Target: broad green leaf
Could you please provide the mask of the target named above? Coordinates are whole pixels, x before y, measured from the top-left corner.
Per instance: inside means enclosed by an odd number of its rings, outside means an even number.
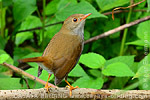
[[[107,66],[106,67],[103,71],[102,69],[102,73],[107,76],[116,76],[121,77],[130,76],[134,76],[134,72],[129,68],[127,64],[120,62],[117,62],[110,64]]]
[[[53,0],[49,2],[46,7],[45,10],[46,15],[54,14],[57,10],[58,1],[59,2],[61,0]]]
[[[79,88],[87,88],[100,89],[102,88],[104,82],[102,78],[98,78],[94,79],[90,77],[89,77],[85,76],[87,77],[82,77],[75,81],[72,85],[75,86],[79,86]]]
[[[148,64],[150,64],[150,54],[148,54],[148,55],[143,58],[145,59],[143,59],[139,62],[138,67],[139,68],[142,66],[144,66]]]
[[[21,24],[21,28],[20,26],[19,30],[24,30],[33,28],[37,27],[42,26],[42,24],[40,20],[41,19],[35,16],[29,15],[31,16],[28,16]],[[22,31],[22,33],[23,33],[23,32]]]
[[[31,32],[24,32],[22,33],[18,33],[16,36],[15,44],[18,46],[18,45],[23,43],[24,41],[28,39],[32,39],[33,37],[33,33]]]
[[[68,4],[65,8],[61,10],[56,13],[56,18],[57,18],[61,21],[63,21],[68,17],[73,14],[82,13],[80,14],[85,14],[92,13],[92,15],[90,15],[87,19],[89,18],[102,17],[106,18],[106,16],[105,16],[102,14],[101,14],[98,12],[97,11],[91,4],[85,1],[81,1],[81,2],[77,4],[72,6]]]
[[[28,73],[36,77],[37,77],[38,73],[38,67],[34,67],[36,68],[30,68],[27,70],[25,71]],[[47,81],[48,77],[48,72],[46,70],[42,70],[42,73],[39,78],[45,81]],[[54,75],[51,75],[50,80],[54,78]]]
[[[101,77],[102,75],[101,71],[97,69],[90,69],[89,72],[90,74],[96,77]]]
[[[79,62],[89,67],[90,68],[99,68],[103,67],[106,61],[104,57],[98,54],[94,53],[89,53],[85,54],[82,54],[80,58]]]
[[[97,3],[100,9],[103,11],[111,9],[115,7],[121,6],[125,4],[129,3],[130,0],[96,0]]]
[[[138,78],[140,83],[140,88],[143,90],[149,90],[150,88],[150,64],[146,64],[146,65],[141,66],[133,78]]]
[[[131,56],[119,56],[106,61],[105,66],[105,67],[109,65],[110,64],[117,63],[115,62],[120,62],[124,63],[128,66],[131,67],[133,65],[134,61],[134,56],[133,55]]]
[[[59,32],[60,28],[61,30],[62,24],[57,24],[49,27],[44,28],[46,29],[46,30],[44,34],[45,34],[45,38],[48,38],[48,43],[46,45],[48,44],[50,39],[58,32]],[[46,19],[48,23],[46,24],[52,24],[57,22],[59,21],[55,18],[57,17],[52,17],[50,21],[48,20],[50,19]]]
[[[14,61],[13,60],[4,50],[0,50],[0,62],[3,63],[4,61],[9,64],[13,64]],[[5,66],[0,65],[0,72],[4,72],[8,70],[9,69]],[[1,57],[1,55],[2,55],[2,56]],[[8,57],[8,58],[7,59],[7,57]]]
[[[36,4],[36,0],[14,0],[13,11],[14,20],[15,20],[17,24],[22,21],[28,16],[30,15],[37,9]]]
[[[9,64],[13,64],[13,59],[4,51],[3,50],[0,50],[0,55],[2,55],[5,56],[7,58],[7,56],[6,55],[8,55],[9,56],[7,60],[5,60],[5,62],[9,63]],[[6,55],[3,55],[3,54],[6,54]],[[1,59],[2,59],[2,58]]]
[[[150,40],[150,33],[149,35],[150,31],[149,29],[150,21],[146,21],[144,22],[143,22],[138,25],[137,32],[136,32],[138,37],[143,40],[144,40],[145,44],[148,44],[149,46],[150,42],[149,44]],[[147,42],[146,43],[146,41],[147,41]],[[149,41],[149,42],[148,43],[148,41]]]
[[[87,76],[87,75],[83,69],[78,63],[73,69],[68,75],[68,76],[79,77],[83,76]]]
[[[125,43],[128,45],[135,45],[140,46],[144,46],[145,42],[144,44],[144,40],[136,40],[134,41]]]
[[[110,89],[123,89],[126,83],[128,82],[129,78],[130,77],[115,77],[111,82],[109,88]]]
[[[58,4],[58,9],[59,11],[67,7],[68,6],[75,6],[73,5],[77,4],[77,0],[60,0],[60,2]]]
[[[6,61],[7,61],[7,60],[10,56],[7,54],[1,54],[0,57],[0,64],[1,64]]]
[[[0,78],[0,90],[4,90],[17,89],[21,89],[22,87],[20,83],[20,78]]]
[[[23,21],[19,30],[24,30],[34,28],[42,25],[42,24],[39,18],[35,16],[28,16],[25,21]],[[17,34],[16,37],[15,43],[17,46],[21,44],[26,40],[28,39],[32,39],[33,37],[33,32],[31,31],[29,32],[22,32]],[[39,33],[38,31],[37,33]]]

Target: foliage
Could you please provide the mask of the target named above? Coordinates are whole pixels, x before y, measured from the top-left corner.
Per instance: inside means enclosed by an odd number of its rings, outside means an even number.
[[[138,9],[150,10],[150,0],[148,0],[138,5],[129,13],[123,12],[124,13],[115,14],[115,20],[113,21],[110,15],[103,15],[107,12],[111,12],[113,8],[122,6],[125,7],[130,5],[130,0],[46,0],[46,6],[42,6],[45,0],[0,0],[0,64],[4,62],[23,68],[27,72],[37,77],[38,63],[29,63],[24,67],[18,63],[18,59],[41,56],[45,48],[49,42],[52,37],[60,30],[62,24],[57,24],[44,28],[43,25],[47,25],[55,23],[60,21],[64,21],[67,17],[73,14],[80,13],[84,14],[91,13],[93,14],[87,18],[85,26],[85,30],[84,34],[85,40],[87,40],[104,32],[108,31],[121,25],[127,23],[127,20],[133,21],[150,15],[150,12],[143,12]],[[85,88],[103,89],[143,89],[147,90],[150,89],[150,56],[149,52],[150,38],[150,28],[149,30],[150,21],[146,21],[127,29],[127,37],[122,36],[123,31],[118,32],[109,36],[93,42],[86,44],[83,51],[78,63],[74,69],[68,74],[68,80],[73,86],[77,86]],[[9,69],[4,66],[0,65],[0,85],[0,89],[11,89],[34,88],[40,88],[44,86],[39,83],[36,83],[32,80],[20,75],[13,73]],[[43,70],[42,74],[40,77],[41,79],[46,81],[48,77],[47,71]],[[42,27],[41,29],[19,32],[18,31],[26,30],[31,29],[38,27]],[[123,56],[119,55],[121,45],[123,47]],[[52,84],[54,81],[54,75],[52,75],[50,81]],[[120,41],[125,38],[125,45],[122,45]],[[59,86],[64,86],[67,84],[63,81]],[[134,12],[135,8],[139,10],[138,12]],[[141,0],[134,0],[134,2],[138,2]],[[27,88],[27,84],[29,85]]]

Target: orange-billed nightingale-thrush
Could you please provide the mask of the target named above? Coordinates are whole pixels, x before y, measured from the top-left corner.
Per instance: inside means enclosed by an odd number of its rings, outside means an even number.
[[[72,94],[72,90],[79,87],[75,87],[71,86],[67,80],[67,76],[68,74],[74,67],[77,63],[79,59],[83,49],[84,43],[84,28],[85,20],[91,13],[87,14],[75,14],[68,17],[64,22],[61,29],[60,30],[51,40],[48,45],[44,51],[43,55],[39,57],[29,58],[27,58],[19,60],[19,62],[35,62],[39,64],[38,76],[41,74],[42,70],[43,69],[47,71],[48,71],[49,75],[45,88],[47,88],[47,92],[49,87],[48,85],[48,81],[50,77],[51,74],[54,74],[55,78],[55,85],[58,85],[65,77],[65,82],[67,83],[70,90],[70,95]]]

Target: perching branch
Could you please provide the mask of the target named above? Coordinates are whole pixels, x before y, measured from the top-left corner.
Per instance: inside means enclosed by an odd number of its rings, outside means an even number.
[[[34,80],[44,85],[46,84],[46,82],[37,77],[34,76],[28,73],[27,73],[24,71],[10,64],[8,64],[4,62],[3,65],[6,66],[11,69],[15,72],[25,76],[31,79],[32,80]],[[48,83],[48,85],[54,87],[55,89],[56,86],[52,84]]]
[[[142,18],[134,21],[127,24],[125,24],[116,28],[103,33],[94,37],[90,38],[90,39],[85,41],[84,43],[87,44],[87,43],[95,41],[99,39],[110,35],[115,33],[124,29],[132,26],[140,23],[145,21],[150,20],[150,16],[149,16]]]
[[[15,90],[0,90],[0,99],[3,100],[13,100],[11,99],[20,100],[40,100],[38,99],[47,100],[65,100],[71,99],[76,100],[88,100],[95,99],[112,100],[131,100],[131,99],[138,100],[149,100],[150,98],[150,90],[132,90],[128,91],[120,90],[102,90],[96,89],[80,88],[73,90],[73,93],[71,97],[69,95],[69,89],[67,88],[49,88],[50,93],[48,93],[47,94],[46,89],[43,88],[39,89],[33,89]]]

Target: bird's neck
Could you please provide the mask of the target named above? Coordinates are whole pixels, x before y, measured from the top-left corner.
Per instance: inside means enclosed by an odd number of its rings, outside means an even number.
[[[80,27],[79,29],[77,28],[73,29],[69,29],[66,27],[62,27],[60,31],[61,34],[66,34],[73,35],[77,35],[82,39],[80,40],[84,41],[84,27]]]

